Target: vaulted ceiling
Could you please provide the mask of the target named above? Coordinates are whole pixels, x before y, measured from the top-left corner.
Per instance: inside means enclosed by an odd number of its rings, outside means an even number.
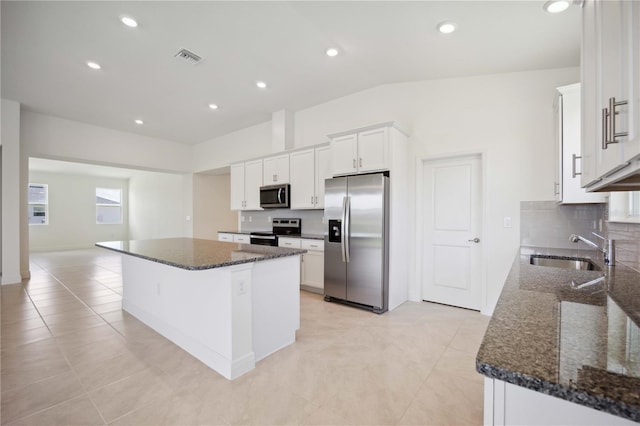
[[[27,110],[187,144],[196,144],[245,127],[270,120],[272,112],[284,109],[295,111],[386,83],[575,66],[579,66],[580,12],[578,5],[554,16],[542,10],[543,1],[333,1],[261,2],[175,1],[98,2],[8,1],[1,2],[1,97],[21,102]],[[183,47],[204,58],[196,65],[173,56]],[[455,21],[458,31],[447,35],[437,32],[436,25],[443,21]],[[138,28],[128,28],[119,21],[124,14],[137,19]],[[340,54],[331,58],[324,53],[328,47],[336,47]],[[102,68],[95,71],[86,66],[87,61],[96,61]],[[258,79],[267,83],[267,89],[258,89],[255,84]],[[211,102],[219,106],[215,111],[208,107]],[[135,119],[142,119],[145,124],[134,124]]]

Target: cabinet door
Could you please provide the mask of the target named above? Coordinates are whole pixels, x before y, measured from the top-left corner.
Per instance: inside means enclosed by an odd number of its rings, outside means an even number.
[[[314,183],[314,149],[307,150],[291,153],[290,158],[291,197],[291,209],[311,209],[315,206]]]
[[[600,65],[599,72],[599,110],[602,115],[603,108],[609,108],[609,100],[614,96],[616,101],[625,99],[626,95],[624,91],[625,70],[620,69],[624,61],[623,42],[624,30],[622,13],[623,9],[622,1],[599,1],[595,3],[599,38],[599,56],[598,60]],[[601,146],[597,160],[598,175],[602,177],[620,165],[623,161],[620,137],[618,143]],[[614,115],[609,111],[612,116],[609,120],[610,124],[614,119],[616,123],[616,131],[620,131],[625,128],[626,108],[620,107],[616,110],[621,114]],[[603,125],[601,116],[599,129],[602,136]]]
[[[353,174],[357,172],[357,158],[358,152],[357,135],[355,134],[334,138],[331,142],[331,155],[333,172],[333,176]]]
[[[562,202],[563,196],[562,198],[563,187],[562,183],[563,173],[563,151],[562,128],[562,113],[563,95],[559,94],[554,105],[554,122],[555,162],[554,197],[556,202]]]
[[[324,197],[325,179],[332,178],[331,155],[331,150],[329,146],[315,148],[315,196],[314,200],[316,209],[324,209]]]
[[[324,289],[324,252],[309,251],[303,255],[301,267],[302,271],[301,276],[301,284],[319,289]]]
[[[623,2],[623,9],[622,14],[627,20],[625,43],[624,49],[628,56],[625,63],[627,67],[628,73],[625,90],[627,94],[625,100],[628,101],[627,109],[628,113],[627,124],[628,137],[626,137],[623,147],[623,161],[630,161],[640,155],[640,4],[636,1]]]
[[[250,244],[250,236],[245,234],[234,234],[233,237],[233,241],[239,243]]]
[[[218,240],[220,241],[233,242],[233,234],[227,233],[218,233]]]
[[[560,200],[563,204],[576,203],[601,203],[605,202],[606,193],[595,192],[587,193],[580,185],[581,162],[580,129],[580,84],[576,84],[557,88],[561,93],[560,102],[559,127],[558,135],[560,142]]]
[[[263,183],[263,160],[255,160],[245,163],[245,199],[246,201],[244,210],[260,210],[260,195],[259,190]]]
[[[245,196],[245,163],[238,163],[230,166],[230,200],[231,210],[241,210],[244,208]]]
[[[581,112],[582,116],[581,121],[581,153],[582,157],[581,164],[582,168],[581,181],[581,187],[588,187],[598,181],[597,156],[601,149],[601,135],[600,131],[601,115],[599,92],[599,69],[597,61],[598,55],[598,26],[596,20],[596,6],[594,0],[585,0],[582,11],[582,34],[581,57]]]
[[[290,183],[290,154],[285,154],[275,157],[276,169],[276,183],[281,184],[286,183]]]
[[[289,158],[289,153],[277,156],[271,157],[263,159],[263,185],[269,185],[286,183],[290,183]]]
[[[367,172],[381,170],[387,170],[389,166],[388,157],[388,127],[362,132],[358,134],[358,168],[359,172]]]
[[[262,179],[263,181],[263,185],[267,186],[269,185],[273,185],[277,183],[276,176],[277,172],[276,171],[276,161],[275,157],[272,157],[263,159],[263,175]]]

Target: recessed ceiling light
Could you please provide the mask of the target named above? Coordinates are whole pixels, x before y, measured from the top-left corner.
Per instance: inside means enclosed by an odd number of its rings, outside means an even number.
[[[268,86],[267,85],[265,82],[261,81],[257,81],[256,84],[257,87],[263,89],[264,89]]]
[[[334,57],[338,55],[339,53],[338,49],[334,48],[328,48],[326,51],[326,55],[330,57]]]
[[[135,122],[136,124],[140,125],[144,124],[143,120],[139,119],[136,119]]]
[[[87,61],[86,64],[89,67],[95,70],[97,70],[101,69],[101,67],[98,63],[91,61]]]
[[[563,11],[567,9],[571,4],[569,0],[549,0],[543,5],[543,9],[549,13],[558,13]]]
[[[208,105],[210,109],[214,110],[218,109],[218,105],[212,103]]]
[[[122,16],[121,18],[121,22],[125,25],[129,27],[134,28],[138,26],[138,24],[136,20],[128,16]]]
[[[446,21],[438,24],[437,27],[438,31],[444,34],[449,34],[453,32],[457,29],[457,25],[452,22]]]

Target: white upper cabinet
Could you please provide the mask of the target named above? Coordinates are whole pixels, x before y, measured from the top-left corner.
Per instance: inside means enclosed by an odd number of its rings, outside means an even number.
[[[583,149],[584,157],[582,182],[589,190],[634,189],[634,186],[625,186],[622,181],[635,180],[635,187],[639,187],[637,176],[640,172],[640,87],[640,2],[617,0],[586,0],[583,9],[582,77],[583,81]]]
[[[314,167],[314,148],[291,153],[290,157],[291,175],[291,191],[290,200],[292,209],[313,209],[315,206],[314,199],[315,201],[314,175],[313,171]]]
[[[324,179],[332,177],[331,170],[330,146],[322,146],[301,151],[292,152],[290,156],[291,178],[291,209],[321,209],[324,205]]]
[[[581,108],[580,93],[580,83],[571,85],[559,87],[555,105],[556,139],[557,167],[556,182],[556,201],[563,204],[598,203],[606,203],[606,193],[589,193],[581,187],[580,178],[582,171],[582,161],[580,137],[580,112]]]
[[[259,190],[262,185],[263,171],[262,160],[249,161],[249,162],[233,164],[230,167],[230,192],[231,210],[261,210],[260,205]]]
[[[352,134],[342,134],[331,137],[331,143],[333,176],[389,170],[389,130],[387,126],[380,126],[376,128],[363,129]]]
[[[331,147],[329,145],[315,148],[315,208],[324,209],[325,180],[332,177],[331,151]]]
[[[245,163],[238,163],[230,165],[230,198],[231,210],[243,210],[245,205]]]
[[[290,154],[283,154],[277,156],[269,157],[263,159],[263,183],[265,186],[270,185],[290,183]]]
[[[358,147],[357,145],[358,137],[357,133],[349,135],[337,137],[332,139],[331,144],[333,171],[333,175],[352,174],[357,173],[357,167]]]

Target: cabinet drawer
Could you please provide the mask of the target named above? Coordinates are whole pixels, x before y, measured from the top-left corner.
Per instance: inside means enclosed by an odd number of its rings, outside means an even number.
[[[323,240],[311,239],[301,239],[301,248],[303,249],[315,251],[324,251],[324,242]]]
[[[233,242],[233,234],[227,233],[218,233],[218,240],[221,241]]]
[[[250,237],[249,235],[239,234],[235,234],[233,237],[233,241],[236,242],[241,243],[250,244]]]
[[[279,238],[278,241],[278,247],[295,248],[301,248],[301,240],[298,238]]]

